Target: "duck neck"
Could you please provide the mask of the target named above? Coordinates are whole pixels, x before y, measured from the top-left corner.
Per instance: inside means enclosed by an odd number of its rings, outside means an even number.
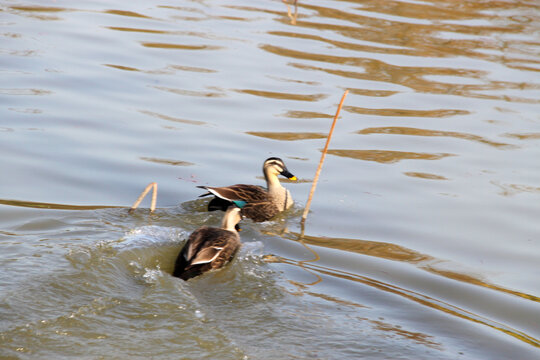
[[[280,182],[277,176],[273,174],[269,174],[266,170],[264,174],[267,184],[268,192],[272,194],[278,193],[282,192],[283,187]]]
[[[231,231],[236,233],[237,232],[235,227],[238,223],[240,220],[240,209],[232,206],[226,211],[221,224],[221,228],[225,230]]]

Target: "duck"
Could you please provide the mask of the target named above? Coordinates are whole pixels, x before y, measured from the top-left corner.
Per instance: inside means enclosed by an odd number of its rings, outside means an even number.
[[[263,172],[267,186],[266,188],[255,185],[239,184],[223,187],[197,186],[208,191],[198,197],[202,197],[214,195],[214,198],[208,203],[208,211],[221,210],[225,210],[232,204],[241,207],[241,212],[242,216],[249,218],[256,222],[261,222],[269,220],[278,214],[290,208],[293,204],[293,200],[289,190],[282,186],[278,178],[278,174],[296,182],[297,179],[287,168],[283,160],[277,157],[270,157],[263,162]]]
[[[203,226],[194,231],[189,237],[186,243],[179,253],[176,260],[173,275],[186,281],[209,271],[220,269],[233,259],[241,244],[239,233],[240,229],[238,224],[242,218],[239,207],[235,205],[231,205],[226,211],[221,224],[221,228],[213,227]]]

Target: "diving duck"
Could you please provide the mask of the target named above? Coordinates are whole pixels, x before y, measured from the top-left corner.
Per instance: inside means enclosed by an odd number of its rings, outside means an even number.
[[[241,219],[240,208],[235,205],[230,205],[223,218],[220,228],[203,226],[194,231],[189,237],[185,245],[180,252],[176,260],[173,276],[178,277],[184,280],[188,280],[211,270],[218,269],[227,264],[234,256],[241,245],[240,238],[237,230],[239,230],[238,223]]]
[[[216,196],[208,203],[208,211],[219,210],[225,210],[232,204],[240,205],[242,215],[258,222],[269,220],[280,212],[284,211],[292,206],[293,200],[289,191],[281,185],[277,175],[281,175],[291,180],[296,180],[295,176],[289,172],[283,161],[279,158],[275,157],[270,157],[263,162],[263,171],[267,184],[267,188],[254,185],[238,184],[225,187],[219,187],[197,186],[209,192],[199,196],[201,197],[212,195]]]

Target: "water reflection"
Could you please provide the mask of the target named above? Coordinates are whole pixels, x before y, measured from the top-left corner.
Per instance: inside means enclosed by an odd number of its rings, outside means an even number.
[[[283,100],[294,101],[305,101],[312,102],[321,100],[329,96],[325,94],[301,94],[278,92],[274,92],[261,90],[243,89],[238,89],[237,92],[253,95],[266,98]]]
[[[507,34],[521,34],[534,32],[531,18],[519,16],[515,18],[504,18],[494,15],[494,11],[508,8],[497,1],[482,3],[469,3],[456,7],[447,2],[442,4],[389,2],[384,5],[364,3],[352,11],[320,6],[302,2],[298,4],[302,17],[296,24],[295,31],[268,31],[269,34],[281,38],[287,37],[319,42],[331,47],[358,53],[367,53],[374,57],[338,56],[333,53],[308,52],[273,44],[264,44],[260,48],[271,53],[299,60],[327,63],[335,66],[326,67],[303,63],[291,63],[290,66],[322,72],[348,78],[386,82],[403,85],[416,91],[519,102],[539,103],[537,96],[521,97],[504,94],[490,94],[484,93],[510,89],[522,89],[538,90],[538,85],[528,83],[492,80],[488,79],[489,73],[481,69],[468,69],[445,66],[445,61],[437,61],[433,67],[433,59],[463,56],[472,59],[495,62],[522,69],[537,70],[538,63],[533,58],[535,53],[525,40],[518,38],[508,38],[498,41],[492,40]],[[431,59],[429,66],[401,66],[376,58],[377,53],[383,54],[416,57],[420,62]],[[359,71],[339,69],[335,65],[353,66],[363,70]],[[519,4],[519,9],[538,8],[531,4]],[[317,35],[314,29],[327,31],[326,36]],[[437,76],[449,79],[450,83],[435,80]],[[513,54],[521,58],[511,58],[508,54]],[[324,21],[311,20],[321,17]],[[343,25],[350,22],[357,26]],[[533,55],[526,58],[522,55]]]
[[[434,261],[432,257],[395,244],[357,239],[335,238],[320,237],[307,235],[293,232],[286,232],[283,236],[288,239],[294,241],[301,239],[307,244],[316,246],[325,247],[383,258],[395,261],[402,261],[415,264],[428,261]]]
[[[533,186],[522,184],[505,184],[494,181],[490,183],[496,186],[500,189],[499,194],[505,196],[513,196],[520,193],[540,193],[540,187]]]
[[[4,199],[0,199],[0,204],[5,205],[11,206],[32,208],[41,209],[46,209],[69,210],[92,210],[114,208],[124,208],[120,206],[96,205],[77,205],[65,204],[49,203],[41,202],[27,201]]]
[[[289,18],[292,25],[295,25],[298,15],[298,0],[282,0],[282,2],[286,5],[287,9],[287,15]],[[293,9],[290,8],[293,7]]]
[[[380,90],[363,89],[357,88],[348,88],[349,92],[356,95],[366,96],[379,97],[388,97],[394,95],[398,93],[398,91]]]
[[[179,71],[183,71],[203,73],[212,73],[216,72],[215,70],[198,67],[191,66],[173,65],[169,65],[165,67],[160,69],[150,70],[145,70],[129,66],[114,64],[102,64],[105,66],[119,70],[140,72],[148,74],[161,75],[171,75],[176,73]]]
[[[147,110],[139,110],[141,113],[154,117],[164,120],[180,123],[192,125],[203,125],[207,124],[206,122],[202,121],[186,119],[179,118],[162,114],[155,112]]]
[[[540,340],[523,332],[501,323],[484,317],[430,296],[413,291],[368,277],[322,266],[312,263],[299,262],[295,260],[280,257],[279,259],[282,263],[296,266],[314,273],[318,273],[322,276],[336,277],[350,281],[362,283],[371,287],[400,296],[423,305],[463,319],[486,326],[504,333],[536,347],[540,347]]]
[[[446,270],[438,269],[437,264],[441,263],[443,259],[438,259],[432,256],[418,252],[396,244],[358,239],[334,238],[313,236],[284,230],[281,236],[292,241],[299,241],[305,245],[310,245],[341,250],[390,260],[404,262],[416,265],[419,268],[438,275],[451,279],[491,289],[536,302],[540,302],[540,297],[525,293],[505,288],[488,282],[472,275]],[[312,260],[306,261],[302,260],[297,262],[299,266],[313,262]],[[317,254],[315,249],[307,246],[310,251]]]
[[[506,133],[505,136],[518,139],[521,140],[535,140],[540,139],[540,133],[524,133],[520,134],[516,133]]]
[[[524,33],[531,24],[523,19],[513,19],[509,22],[498,21],[496,26],[497,20],[509,20],[493,14],[498,10],[517,10],[538,9],[534,4],[521,3],[517,6],[513,3],[502,3],[497,1],[475,2],[471,3],[460,2],[458,7],[453,0],[438,1],[437,4],[390,1],[381,6],[378,2],[364,2],[352,11],[344,11],[303,2],[299,4],[301,9],[316,12],[317,16],[326,19],[336,19],[335,23],[310,22],[306,21],[298,22],[298,26],[323,28],[339,33],[347,38],[403,47],[417,56],[436,57],[463,55],[470,57],[484,57],[489,56],[478,52],[479,49],[502,49],[505,45],[495,41],[487,41],[484,37],[491,34]],[[447,32],[475,36],[464,40],[446,39],[439,34]],[[362,32],[355,27],[340,25],[340,19],[361,26]],[[398,54],[404,49],[393,49]],[[368,52],[375,52],[371,47]]]
[[[308,119],[327,118],[333,118],[333,115],[327,114],[308,111],[292,110],[290,110],[281,116],[292,118],[303,119]]]
[[[173,88],[161,86],[154,86],[155,89],[171,93],[178,95],[194,97],[202,97],[211,98],[226,97],[226,92],[222,89],[214,87],[210,88],[214,91],[202,91],[192,90]]]
[[[449,131],[430,130],[424,129],[405,127],[377,127],[375,128],[367,128],[359,131],[356,133],[365,135],[370,134],[385,134],[406,135],[419,136],[442,137],[450,137],[472,141],[481,143],[499,148],[511,148],[515,147],[509,144],[496,142],[488,140],[480,136],[471,134]]]
[[[174,166],[190,166],[195,165],[192,163],[187,161],[158,158],[152,157],[140,157],[140,159],[146,161],[155,163],[160,164],[162,164]]]
[[[466,115],[470,112],[463,110],[444,109],[426,110],[395,109],[374,109],[364,108],[353,106],[344,106],[344,109],[352,113],[367,115],[389,116],[404,117],[428,117],[441,118],[454,116],[461,115]]]
[[[106,10],[102,12],[106,14],[107,14],[123,16],[128,17],[141,18],[150,19],[151,17],[135,12],[131,11],[121,10],[116,10],[112,9],[110,10]]]
[[[148,29],[136,28],[123,27],[111,26],[107,26],[108,29],[117,31],[128,32],[144,33],[157,34],[170,34],[173,32],[161,30]]]
[[[22,6],[12,6],[8,9],[16,14],[17,14],[45,21],[55,21],[64,20],[60,16],[54,15],[50,15],[75,10],[64,8],[58,7],[36,6]]]
[[[37,6],[11,6],[10,9],[23,11],[28,12],[59,12],[68,11],[68,9],[59,7],[55,7]]]
[[[408,176],[413,177],[424,179],[433,180],[448,180],[446,177],[439,175],[429,173],[419,172],[404,172],[404,174]]]
[[[423,333],[417,332],[413,332],[403,329],[399,326],[396,326],[380,320],[376,320],[364,319],[374,325],[375,329],[389,333],[393,335],[392,337],[404,338],[407,339],[412,340],[417,343],[421,344],[437,349],[442,349],[442,344],[438,342],[434,341],[434,337]]]
[[[367,161],[373,161],[381,163],[395,163],[404,160],[437,160],[451,156],[455,156],[455,154],[443,153],[436,154],[430,153],[423,153],[399,151],[381,150],[370,150],[336,149],[330,149],[327,154]]]
[[[326,138],[326,135],[321,133],[305,132],[301,133],[295,132],[256,132],[250,131],[245,133],[254,136],[261,137],[274,140],[289,141],[304,140],[319,139]]]
[[[303,161],[306,168],[319,156],[309,140],[325,138],[326,120],[333,117],[332,96],[349,87],[352,96],[345,106],[349,122],[341,122],[350,141],[328,151],[346,175],[355,159],[391,165],[404,160],[446,160],[438,162],[420,162],[419,172],[371,175],[381,187],[408,186],[405,192],[439,205],[440,196],[430,197],[422,186],[452,186],[459,202],[444,203],[455,214],[478,201],[488,208],[502,206],[490,223],[511,222],[497,241],[491,228],[474,233],[474,246],[481,247],[484,241],[499,247],[480,266],[471,265],[468,245],[450,250],[428,242],[439,237],[439,229],[419,223],[374,230],[373,240],[356,239],[354,226],[334,232],[340,221],[355,224],[360,199],[340,203],[340,186],[330,187],[326,206],[342,206],[348,215],[323,214],[338,224],[320,230],[325,236],[303,236],[309,260],[294,260],[287,246],[297,247],[298,234],[281,231],[279,237],[289,240],[275,258],[287,265],[283,277],[296,288],[295,295],[309,295],[330,304],[325,318],[338,324],[344,339],[359,343],[340,326],[348,321],[369,325],[382,339],[383,352],[403,339],[445,352],[450,358],[454,343],[466,350],[475,348],[481,337],[446,339],[448,329],[432,323],[433,338],[421,330],[433,308],[452,317],[461,329],[471,328],[474,322],[496,330],[485,336],[493,342],[503,332],[538,348],[538,339],[514,329],[534,329],[534,305],[539,304],[533,272],[523,271],[534,262],[516,270],[506,264],[505,249],[517,256],[535,246],[518,239],[533,236],[519,228],[523,216],[507,204],[530,211],[540,190],[533,177],[537,133],[538,74],[538,5],[529,2],[377,1],[300,2],[286,0],[275,2],[241,2],[226,4],[191,2],[157,6],[132,3],[83,3],[79,9],[49,6],[0,6],[7,20],[1,52],[7,65],[0,95],[11,101],[0,127],[2,142],[15,156],[5,156],[1,167],[22,185],[2,187],[12,198],[49,199],[50,203],[3,199],[7,217],[19,218],[15,223],[33,223],[24,217],[42,212],[18,209],[92,210],[116,207],[103,205],[70,205],[103,193],[104,202],[127,203],[118,193],[145,185],[142,174],[98,188],[105,177],[116,178],[125,158],[115,158],[117,129],[129,126],[130,147],[145,177],[151,170],[198,165],[195,174],[181,178],[190,188],[217,172],[240,180],[250,176],[251,170],[233,169],[204,142],[183,142],[181,136],[215,140],[249,162],[261,156],[253,151],[273,153],[278,145],[285,150],[282,156]],[[37,240],[10,230],[1,233],[38,250],[54,246],[53,238],[62,238],[61,254],[81,240],[93,244],[117,238],[148,216],[128,216],[121,206],[117,217],[101,211],[108,224],[99,236],[93,211],[76,212],[77,221],[87,226],[77,231],[37,221],[32,226],[42,232]],[[359,313],[341,318],[343,306],[362,312],[370,299],[363,292],[343,299],[327,288],[362,284],[378,290],[379,301],[400,298],[420,304],[401,325],[392,318],[394,309],[374,308],[372,320]],[[392,275],[393,266],[408,267],[421,274],[410,287],[407,279],[383,282],[357,271],[343,272],[343,257],[359,257],[391,265],[380,272]],[[162,210],[150,219],[162,226],[195,228],[218,215],[205,213],[203,201]],[[282,306],[263,301],[240,307],[252,295],[243,282],[228,296],[227,287],[210,301],[212,309],[252,308],[259,313],[284,314]],[[113,319],[108,309],[98,321],[112,325],[104,331],[119,336],[105,345],[111,347],[132,347],[123,331],[109,331],[129,320],[150,299],[146,296]],[[35,253],[46,272],[56,272],[58,263],[46,259],[47,253],[15,247],[3,260],[23,264]],[[159,317],[180,316],[165,325],[146,317],[152,330],[200,320],[184,319],[186,305],[174,300]],[[134,275],[146,288],[134,291],[154,295],[169,286],[164,298],[191,288],[167,284],[163,276],[150,284],[141,279],[147,268]],[[512,315],[512,306],[502,306],[487,317],[477,299],[467,298],[487,289],[493,297],[486,300],[505,305],[520,302],[527,309]],[[381,195],[388,218],[403,219],[400,212],[411,211],[420,218],[427,213]],[[477,220],[474,205],[447,225],[451,237]],[[282,334],[294,336],[295,322],[283,317],[272,323],[259,322],[269,331]],[[262,294],[269,286],[239,261],[231,265],[240,267],[236,277],[254,276],[250,285]],[[404,237],[395,242],[375,241],[390,234],[406,237],[408,229],[422,233],[412,249],[397,244],[411,244]],[[107,281],[113,289],[103,296],[117,296],[116,288],[133,282],[133,273],[123,277],[115,274]],[[250,113],[280,114],[273,132],[258,119]],[[172,331],[169,344],[179,352],[195,349]],[[392,148],[374,143],[387,137],[358,137],[352,134],[409,135],[392,137]],[[81,297],[80,276],[65,282],[73,298]],[[7,265],[3,281],[17,282],[24,272]],[[156,157],[152,148],[156,140],[177,153]],[[201,321],[199,341],[220,336]],[[51,291],[50,311],[62,311],[63,298]],[[298,319],[306,303],[290,301],[291,318]],[[233,320],[239,338],[255,330]],[[447,282],[459,301],[438,291]],[[73,333],[90,325],[94,320],[81,318]],[[429,136],[430,149],[406,147],[426,140]],[[289,280],[303,270],[309,271],[304,282]],[[257,243],[268,239],[247,226]],[[463,272],[461,265],[478,268],[479,275]],[[45,175],[35,187],[31,175],[40,172]],[[77,193],[81,196],[66,203],[53,203]],[[68,334],[61,326],[48,327],[42,329]],[[6,315],[33,314],[7,308]],[[223,121],[217,124],[206,123],[218,113]],[[49,211],[51,224],[58,220],[58,211]],[[27,292],[17,290],[15,298],[28,299]],[[331,264],[322,254],[338,253]],[[91,266],[104,260],[98,251]],[[126,120],[134,110],[138,116],[127,125]],[[45,344],[46,355],[59,350]],[[504,325],[485,317],[508,319]],[[94,309],[82,304],[82,316]],[[287,351],[306,348],[294,343]],[[284,280],[272,272],[267,279]],[[26,322],[8,324],[22,329]],[[424,181],[408,181],[402,174]],[[481,190],[481,199],[469,188]],[[141,339],[153,333],[141,330]],[[478,358],[490,358],[486,349]],[[189,132],[166,131],[181,127]],[[24,130],[46,129],[40,134]],[[343,343],[330,336],[329,343]],[[130,291],[124,301],[134,298]],[[146,313],[165,308],[157,306]],[[473,174],[482,172],[483,180]],[[167,186],[173,189],[175,178]]]
[[[142,46],[150,48],[170,49],[177,50],[218,50],[222,48],[220,46],[208,45],[199,44],[195,45],[187,44],[162,43],[152,42],[141,42]]]

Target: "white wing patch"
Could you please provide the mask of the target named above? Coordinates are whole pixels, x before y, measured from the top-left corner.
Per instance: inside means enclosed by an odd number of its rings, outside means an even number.
[[[216,191],[212,189],[208,188],[206,189],[212,194],[219,198],[230,201],[234,201],[233,200],[223,196],[223,195]]]
[[[210,248],[206,248],[199,252],[191,262],[191,265],[193,265],[209,263],[215,260],[219,255],[223,249],[223,247],[208,247]]]

